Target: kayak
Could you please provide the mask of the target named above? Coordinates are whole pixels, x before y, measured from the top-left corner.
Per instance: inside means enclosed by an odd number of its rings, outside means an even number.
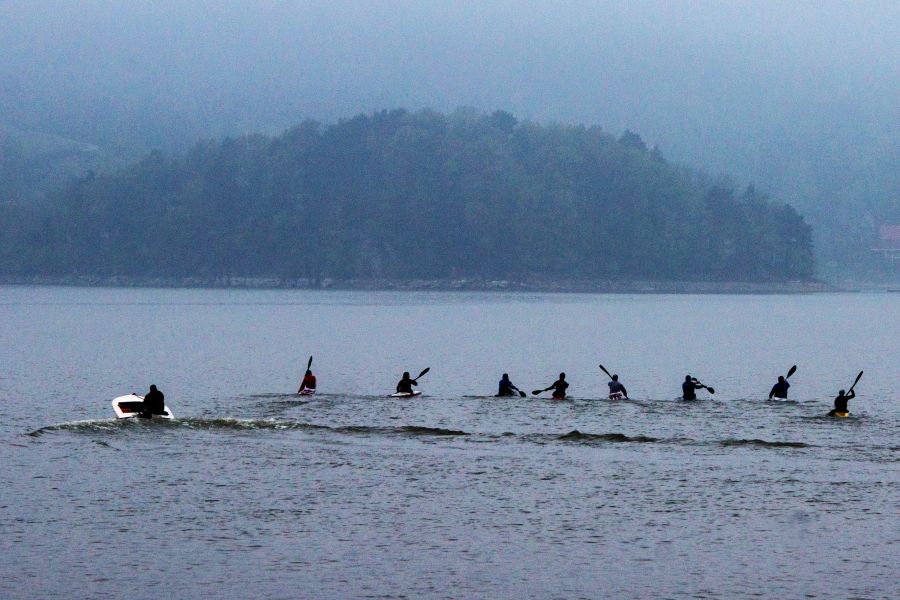
[[[111,404],[118,419],[141,417],[141,411],[143,407],[143,397],[133,394],[122,396],[113,399]],[[174,419],[174,415],[167,405],[164,405],[164,413],[152,415],[152,418],[170,420]]]
[[[298,392],[298,395],[304,396],[308,396],[315,395],[317,389],[313,388],[304,388]]]
[[[400,398],[406,398],[418,396],[422,395],[422,391],[418,390],[408,393],[403,392],[403,393],[399,392],[389,395],[389,397]]]
[[[626,400],[629,399],[620,392],[615,392],[610,394],[608,398],[611,400]]]
[[[834,411],[829,413],[829,416],[845,418],[850,416],[850,412],[848,411]]]

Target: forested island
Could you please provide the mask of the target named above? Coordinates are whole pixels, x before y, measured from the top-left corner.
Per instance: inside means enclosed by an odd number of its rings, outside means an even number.
[[[182,157],[153,152],[137,163],[110,174],[88,174],[52,194],[43,203],[0,202],[0,275],[6,280],[83,276],[105,278],[270,278],[276,281],[459,279],[745,282],[780,282],[812,279],[814,266],[810,228],[791,206],[773,201],[752,187],[741,190],[696,170],[672,164],[631,131],[617,137],[596,127],[521,122],[502,110],[489,115],[461,109],[449,115],[395,110],[354,117],[328,126],[308,120],[278,136],[254,135],[198,143]]]

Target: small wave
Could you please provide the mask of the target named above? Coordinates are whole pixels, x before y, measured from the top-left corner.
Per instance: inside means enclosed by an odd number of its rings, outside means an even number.
[[[332,429],[327,426],[294,421],[270,419],[242,419],[226,418],[204,419],[194,418],[177,421],[178,424],[189,428],[215,430],[215,429],[239,431],[244,430],[303,430]]]
[[[343,400],[366,399],[385,397],[381,395],[362,395],[342,393],[330,393],[318,391],[311,395],[302,395],[295,392],[267,393],[252,394],[236,396],[236,400],[246,399],[247,400],[267,400],[275,402],[280,402],[301,401],[308,402],[316,400],[338,398]]]
[[[728,439],[718,442],[724,446],[747,446],[770,447],[781,447],[802,448],[811,447],[810,445],[802,442],[778,441],[769,441],[758,439]]]
[[[216,419],[204,419],[194,418],[173,420],[159,419],[148,420],[142,419],[114,419],[77,421],[51,425],[40,428],[26,435],[34,437],[39,437],[47,433],[60,431],[78,433],[109,433],[126,430],[151,429],[156,429],[160,427],[175,428],[239,430],[266,429],[330,429],[324,426],[288,421],[220,418]]]
[[[106,419],[104,420],[86,420],[69,422],[42,427],[27,434],[32,437],[39,437],[47,433],[58,431],[87,432],[107,432],[114,431],[122,427],[127,420]]]
[[[279,419],[191,418],[178,420],[154,420],[150,421],[131,419],[82,421],[58,424],[43,427],[28,434],[35,438],[50,432],[59,431],[82,433],[97,433],[118,431],[127,428],[156,427],[161,426],[205,430],[243,431],[258,430],[285,430],[330,431],[346,434],[365,434],[428,436],[465,436],[470,434],[461,430],[411,425],[395,427],[360,426],[331,426]]]
[[[628,442],[647,443],[658,442],[660,439],[647,436],[639,435],[631,437],[621,433],[612,433],[600,434],[582,433],[576,429],[570,432],[559,436],[556,439],[569,441],[592,442]]]
[[[415,435],[444,436],[465,436],[470,435],[466,432],[461,430],[456,430],[418,426],[404,426],[399,429],[405,433]]]
[[[362,426],[345,426],[328,428],[340,433],[357,434],[374,434],[391,435],[393,434],[429,436],[465,436],[470,434],[465,431],[431,427],[407,425],[408,426],[390,427]]]

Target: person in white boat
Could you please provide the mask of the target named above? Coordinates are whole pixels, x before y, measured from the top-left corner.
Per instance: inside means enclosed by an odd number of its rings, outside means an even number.
[[[156,385],[150,385],[150,389],[144,398],[141,411],[141,417],[150,418],[154,415],[160,415],[165,414],[165,401],[164,394],[157,389]]]

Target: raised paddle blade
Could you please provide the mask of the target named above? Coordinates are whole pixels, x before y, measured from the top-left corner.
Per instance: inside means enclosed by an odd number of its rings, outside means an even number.
[[[307,370],[310,370],[312,361],[313,360],[313,356],[311,355],[309,358],[307,366]]]
[[[863,374],[863,371],[860,371],[856,378],[854,382],[849,389],[848,393],[854,389],[856,384],[858,383],[861,378]]]
[[[601,364],[600,363],[599,367],[611,380],[612,378],[612,376],[608,370]]]
[[[714,388],[707,386],[695,378],[693,378],[693,381],[701,386],[701,388],[706,389],[709,393],[714,395],[716,393],[715,392]]]
[[[520,390],[519,393],[520,397],[524,398],[525,396],[526,398],[526,393]]]
[[[430,371],[430,367],[427,367],[414,379],[417,380],[426,374]]]
[[[785,378],[786,379],[790,378],[796,371],[797,369],[797,365],[793,365],[789,370]]]

